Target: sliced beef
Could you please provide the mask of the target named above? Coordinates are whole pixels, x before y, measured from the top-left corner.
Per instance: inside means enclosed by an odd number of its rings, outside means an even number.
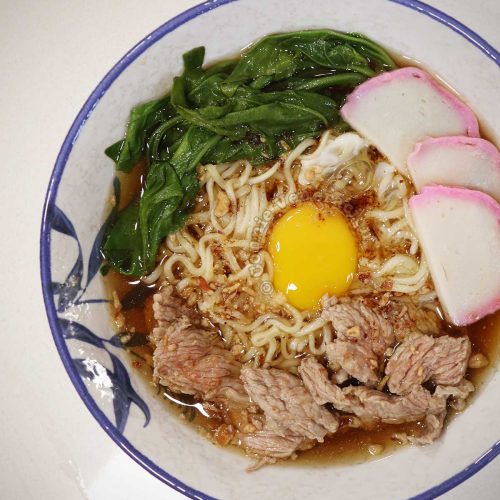
[[[414,333],[400,344],[387,364],[385,372],[389,376],[388,383],[389,390],[395,394],[404,395],[409,393],[416,387],[430,380],[438,385],[458,385],[464,377],[471,351],[471,345],[469,339],[465,337],[452,337],[447,335],[435,338],[431,336],[418,333]]]
[[[337,334],[337,338],[327,349],[327,355],[330,365],[340,367],[353,377],[369,387],[376,387],[380,381],[383,361],[383,357],[388,348],[416,333],[431,335],[438,335],[442,329],[442,321],[433,309],[425,307],[421,307],[410,300],[394,297],[384,297],[383,302],[365,298],[349,299],[324,298],[322,317],[331,322]],[[440,381],[436,383],[448,383],[448,380]]]
[[[435,396],[446,397],[451,404],[454,409],[461,411],[465,408],[466,400],[469,396],[475,389],[473,384],[469,381],[463,378],[460,383],[456,385],[441,386],[437,386],[434,392]]]
[[[471,353],[471,343],[468,337],[459,337],[443,336],[435,339],[435,344],[431,352],[426,358],[425,363],[430,373],[430,380],[438,385],[445,386],[456,386],[461,382],[465,375]]]
[[[353,414],[366,421],[374,420],[389,423],[398,423],[415,421],[423,417],[427,414],[438,414],[446,409],[446,397],[440,396],[433,396],[420,386],[406,396],[392,396],[380,391],[360,386],[351,386],[341,389],[329,380],[327,371],[314,357],[308,357],[303,360],[299,368],[299,372],[306,387],[318,404],[330,403],[338,410]]]
[[[425,420],[425,426],[422,433],[418,435],[408,435],[407,437],[409,442],[416,445],[424,445],[429,444],[436,440],[441,434],[446,416],[446,410],[444,410],[437,414],[430,414],[426,415]]]
[[[366,344],[343,341],[339,340],[335,340],[328,345],[326,349],[326,355],[331,366],[339,365],[344,370],[353,377],[370,387],[376,387],[380,378],[379,359]]]
[[[248,451],[255,454],[276,459],[283,459],[288,458],[294,454],[297,450],[302,449],[304,445],[312,446],[313,442],[300,436],[290,435],[280,436],[268,430],[264,430],[249,434],[241,434],[240,441],[243,447]]]
[[[380,314],[392,324],[397,341],[403,341],[407,336],[416,332],[431,335],[437,335],[443,328],[443,322],[436,312],[436,304],[432,303],[428,306],[419,305],[408,299],[398,298],[393,297],[388,301],[386,305],[380,308]]]
[[[436,414],[430,414],[425,416],[425,426],[422,433],[416,436],[407,436],[408,441],[413,444],[422,445],[430,444],[434,441],[441,435],[447,411]],[[469,381],[462,379],[458,385],[450,386],[437,386],[434,396],[437,397],[447,398],[451,402],[451,406],[458,410],[463,410],[465,406],[465,401],[474,389],[473,384]]]
[[[161,287],[159,292],[154,295],[153,306],[154,317],[157,325],[152,334],[152,340],[156,342],[163,338],[165,333],[165,329],[178,321],[179,319],[184,318],[190,324],[195,326],[199,324],[200,318],[194,309],[187,306],[184,300],[174,294],[174,291],[172,286],[166,284]]]
[[[332,375],[332,380],[335,384],[340,385],[344,383],[351,378],[351,377],[347,371],[340,367],[339,369],[335,371]]]
[[[239,378],[241,364],[225,349],[221,340],[216,334],[195,326],[198,321],[196,317],[173,296],[172,287],[165,286],[154,298],[153,310],[158,326],[154,329],[153,336],[156,346],[153,357],[155,379],[175,392],[193,395],[205,400],[227,399],[232,402],[249,403],[248,397]]]
[[[385,372],[388,377],[388,386],[391,392],[395,394],[405,394],[411,391],[415,387],[421,385],[427,378],[429,374],[423,367],[423,361],[433,348],[435,340],[432,336],[419,334],[411,334],[403,343],[398,346],[387,364]]]
[[[382,357],[387,348],[391,346],[395,341],[391,323],[384,318],[374,309],[370,307],[361,299],[345,299],[341,302],[334,298],[323,299],[323,306],[322,317],[331,322],[338,337],[327,348],[326,353],[331,366],[339,366],[353,377],[370,387],[377,386],[380,376]]]
[[[209,333],[192,326],[183,319],[167,329],[164,337],[157,343],[153,358],[154,362],[154,377],[163,385],[169,387],[172,391],[186,394],[190,394],[209,399],[220,387],[227,385],[223,383],[229,378],[229,385],[233,385],[237,379],[241,368],[239,364],[227,350],[217,344]]]
[[[441,385],[436,387],[435,393],[437,396],[452,397],[454,400],[465,399],[475,390],[474,385],[469,381],[463,378],[458,385]]]
[[[337,417],[315,402],[304,386],[299,378],[283,370],[271,369],[256,369],[246,367],[242,369],[241,375],[246,391],[254,402],[263,410],[266,417],[266,428],[279,436],[295,435],[322,442],[326,434],[336,432],[339,424]]]
[[[304,384],[314,400],[317,404],[322,405],[331,402],[332,399],[342,399],[342,390],[329,380],[327,369],[323,366],[312,356],[308,356],[302,360],[298,370]]]
[[[348,387],[343,390],[345,399],[347,397],[346,412],[351,406],[352,412],[364,420],[374,420],[389,423],[399,423],[416,421],[428,414],[440,413],[446,409],[446,399],[434,397],[425,389],[419,388],[404,396],[392,396],[380,391],[363,387]]]
[[[335,298],[331,298],[322,300],[323,310],[321,316],[326,320],[331,322],[336,332],[338,339],[356,343],[361,343],[370,348],[373,353],[378,356],[382,356],[388,347],[392,346],[395,341],[392,324],[374,309],[370,307],[361,299],[348,299],[340,302]]]

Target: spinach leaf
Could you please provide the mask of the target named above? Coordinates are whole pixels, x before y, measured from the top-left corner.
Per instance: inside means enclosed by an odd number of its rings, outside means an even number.
[[[141,275],[146,267],[142,259],[142,242],[141,233],[138,225],[139,215],[139,199],[130,204],[123,210],[119,212],[116,221],[107,233],[101,250],[108,264],[119,271],[123,274],[136,276]]]
[[[169,162],[153,162],[150,167],[144,188],[144,193],[140,201],[138,219],[141,238],[141,261],[146,269],[152,269],[155,264],[156,256],[160,242],[166,235],[179,229],[184,221],[177,212],[184,195],[179,176]]]
[[[330,75],[319,76],[312,78],[290,78],[274,85],[274,88],[279,89],[284,88],[288,89],[314,91],[332,87],[342,87],[351,88],[366,80],[365,76],[358,73],[353,72],[349,73],[338,73]]]
[[[285,151],[279,142],[276,149],[270,142],[263,142],[260,135],[249,136],[240,141],[232,141],[227,138],[222,138],[204,157],[204,162],[214,164],[246,159],[252,164],[256,165],[263,164]]]
[[[199,186],[196,170],[197,166],[208,152],[220,141],[221,137],[201,127],[191,126],[186,132],[180,141],[172,157],[172,164],[179,178],[184,195],[181,199],[182,203],[182,208],[187,208],[192,200],[198,192]]]
[[[389,55],[374,42],[358,34],[347,34],[329,30],[310,30],[266,36],[251,47],[240,58],[222,61],[207,68],[203,67],[205,47],[196,47],[183,55],[184,69],[182,74],[174,79],[171,92],[163,98],[136,106],[131,111],[125,137],[106,149],[106,154],[115,161],[117,170],[128,172],[144,157],[149,163],[142,196],[117,214],[116,221],[106,232],[101,249],[107,263],[123,274],[139,276],[151,271],[155,265],[159,245],[166,236],[182,227],[199,188],[197,168],[200,163],[219,163],[245,159],[255,166],[272,160],[305,138],[316,136],[328,126],[342,132],[348,128],[339,115],[339,109],[347,94],[357,85],[375,74],[396,67]]]
[[[319,66],[325,68],[356,71],[368,77],[372,76],[378,72],[395,68],[395,64],[387,53],[372,41],[358,34],[348,34],[337,32],[333,30],[311,30],[298,32],[273,35],[265,37],[251,47],[243,55],[228,79],[225,88],[227,95],[232,95],[238,86],[249,81],[258,82],[265,82],[278,81],[292,76],[302,69]]]
[[[131,112],[125,138],[107,148],[105,154],[115,161],[117,170],[125,172],[129,172],[136,165],[143,155],[146,149],[147,141],[152,129],[167,120],[173,117],[175,113],[170,101],[169,96],[139,105],[133,108]]]

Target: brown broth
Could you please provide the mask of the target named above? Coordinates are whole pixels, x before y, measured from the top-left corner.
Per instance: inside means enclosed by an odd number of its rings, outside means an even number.
[[[371,459],[377,459],[390,455],[402,445],[392,437],[395,433],[418,432],[421,427],[420,422],[398,425],[380,424],[370,430],[343,427],[335,434],[311,449],[300,453],[298,460],[284,462],[285,464],[314,465],[352,464],[361,463]],[[168,408],[195,427],[200,433],[210,437],[221,422],[217,419],[204,417],[196,408],[197,405],[182,396],[166,396],[161,388],[151,384],[153,347],[146,340],[153,327],[152,300],[153,286],[150,295],[145,301],[144,306],[117,311],[111,306],[111,313],[115,323],[115,328],[121,333],[133,333],[139,341],[142,334],[145,345],[128,348],[133,369],[137,370],[151,385],[157,396],[164,399]],[[489,365],[483,368],[467,370],[467,378],[473,382],[476,390],[468,400],[469,405],[481,392],[481,387],[492,377],[500,356],[500,310],[467,328],[467,333],[472,343],[472,354],[481,353],[489,359]],[[120,174],[121,189],[120,210],[141,194],[146,168],[145,162],[141,162],[128,175]],[[112,302],[112,292],[115,291],[120,301],[130,292],[141,285],[139,280],[128,278],[111,269],[104,279]],[[409,65],[422,66],[417,62],[391,54],[400,67]],[[383,448],[380,453],[372,455],[368,449],[374,445],[379,445]],[[455,417],[456,412],[449,411],[447,423]],[[230,446],[225,448],[237,451],[241,449]],[[491,134],[483,133],[482,136],[488,138]]]

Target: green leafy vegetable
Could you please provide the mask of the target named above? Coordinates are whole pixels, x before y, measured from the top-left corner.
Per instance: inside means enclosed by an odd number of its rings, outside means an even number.
[[[101,250],[109,265],[127,275],[141,275],[146,267],[142,259],[142,245],[141,234],[139,230],[139,200],[136,200],[119,213],[115,223],[104,239],[104,243]]]
[[[169,96],[132,108],[127,129],[126,138],[108,147],[104,153],[115,161],[117,170],[125,172],[129,172],[138,162],[144,154],[146,147],[146,141],[150,132],[160,124],[174,116],[175,111],[171,104]]]
[[[291,77],[303,71],[316,67],[340,71],[353,71],[368,77],[372,76],[381,71],[395,68],[395,64],[387,53],[372,41],[358,34],[346,34],[330,30],[311,30],[301,32],[272,35],[264,38],[251,47],[242,57],[229,77],[226,92],[231,94],[237,85],[249,82],[260,88],[263,84]]]
[[[107,264],[126,275],[141,276],[154,268],[159,245],[166,236],[182,227],[198,189],[197,166],[201,163],[217,163],[246,159],[255,165],[266,163],[306,138],[316,136],[328,126],[343,132],[348,126],[339,118],[339,109],[346,95],[357,85],[375,74],[395,68],[394,62],[386,52],[372,41],[358,34],[346,34],[328,30],[312,30],[267,36],[256,43],[238,59],[226,60],[203,69],[205,52],[203,47],[195,48],[183,55],[184,70],[181,76],[175,78],[170,94],[160,99],[136,106],[131,112],[125,138],[107,148],[106,154],[115,161],[117,170],[128,173],[143,158],[147,158],[148,166],[142,196],[118,213],[115,222],[108,230],[101,249]]]

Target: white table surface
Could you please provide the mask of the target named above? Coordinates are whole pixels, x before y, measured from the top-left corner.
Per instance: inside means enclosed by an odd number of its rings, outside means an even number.
[[[197,0],[0,0],[0,143],[1,161],[0,193],[1,233],[0,255],[3,271],[0,289],[0,329],[2,341],[0,368],[0,498],[5,499],[173,499],[181,496],[146,472],[115,445],[83,405],[64,370],[52,340],[43,306],[39,274],[38,251],[39,229],[45,192],[57,153],[78,110],[101,78],[123,54],[145,35],[173,16],[196,4]],[[436,0],[428,2],[465,23],[496,47],[500,47],[499,17],[500,7],[498,0]],[[450,499],[470,499],[492,500],[500,497],[500,463],[497,459],[471,479],[443,497]]]

